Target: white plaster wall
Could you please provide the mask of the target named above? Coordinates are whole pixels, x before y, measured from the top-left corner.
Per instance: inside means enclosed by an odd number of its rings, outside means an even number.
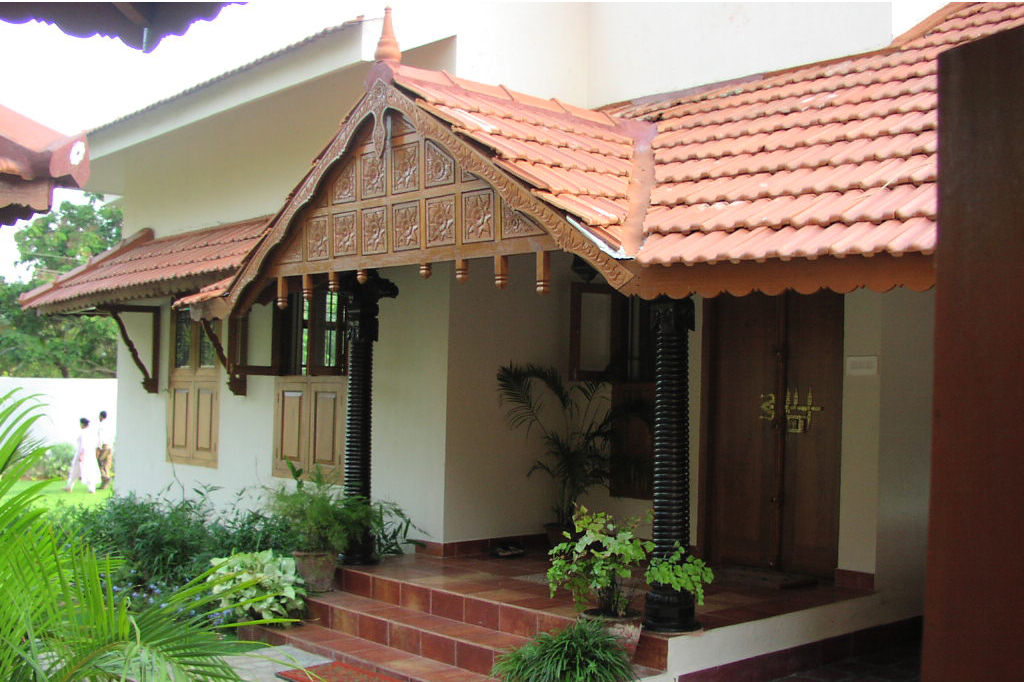
[[[366,90],[364,82],[369,65],[362,63],[288,88],[224,112],[211,112],[190,125],[174,128],[157,138],[119,149],[118,125],[89,136],[94,151],[89,189],[123,195],[127,235],[145,227],[152,228],[158,237],[277,212],[308,171],[312,161],[336,133],[342,121]],[[451,43],[438,43],[408,53],[406,63],[451,69]],[[142,120],[187,109],[188,101],[167,103],[161,111],[141,115]],[[104,146],[112,150],[103,155]]]
[[[454,279],[450,264],[435,264],[433,276],[426,280],[419,278],[416,267],[388,269],[381,272],[399,287],[398,298],[380,300],[380,338],[374,349],[371,489],[373,498],[396,501],[426,535],[413,532],[412,536],[434,542],[447,541],[444,528],[446,487],[445,475],[446,449],[447,395],[452,390],[449,384],[448,328],[450,315],[450,287]]]
[[[839,568],[875,574],[875,588],[904,603],[907,616],[920,613],[923,585],[930,471],[932,375],[932,346],[934,319],[934,292],[916,293],[900,288],[884,294],[860,290],[846,296],[846,337],[844,353],[847,358],[877,357],[878,373],[874,375],[849,375],[845,376],[841,484]]]
[[[41,416],[32,426],[29,433],[31,437],[39,439],[46,444],[75,443],[80,429],[78,420],[82,417],[88,418],[93,425],[97,423],[99,411],[104,410],[108,413],[107,426],[116,431],[117,379],[84,379],[0,377],[0,396],[19,388],[16,400],[34,395],[41,408],[35,413]]]
[[[899,288],[882,297],[882,351],[887,363],[880,399],[878,546],[876,588],[887,593],[911,615],[921,614],[923,599],[931,461],[934,307],[934,291],[918,294]]]
[[[879,444],[880,398],[883,372],[890,366],[891,358],[882,359],[882,295],[864,290],[858,290],[845,296],[844,345],[844,363],[873,357],[878,362],[879,372],[872,375],[845,375],[843,387],[842,443],[838,568],[847,570],[873,574],[876,567],[879,473]]]
[[[531,255],[510,257],[510,283],[506,291],[498,290],[493,283],[493,265],[489,259],[470,260],[470,280],[460,284],[451,279],[450,341],[448,351],[448,408],[447,459],[445,469],[445,542],[542,532],[543,524],[552,520],[554,489],[550,479],[540,471],[528,478],[525,473],[543,453],[543,446],[535,430],[527,437],[524,429],[510,430],[498,400],[496,374],[500,365],[512,362],[555,366],[564,373],[568,367],[569,255],[551,254],[551,293],[539,296],[535,290],[535,258]]]
[[[889,3],[599,3],[589,3],[589,73],[587,101],[575,103],[591,107],[805,64],[884,47],[891,41],[891,9]]]
[[[197,489],[212,486],[218,489],[209,491],[209,500],[218,505],[241,503],[246,506],[257,506],[264,486],[275,485],[278,480],[271,477],[273,421],[273,377],[249,377],[246,396],[234,396],[228,388],[223,370],[219,371],[219,387],[218,464],[216,468],[169,462],[167,458],[168,373],[170,346],[170,315],[167,301],[152,300],[145,304],[162,305],[159,391],[155,394],[146,393],[141,385],[141,375],[125,346],[119,342],[118,355],[118,374],[119,378],[117,440],[115,446],[115,465],[118,474],[117,489],[144,495],[161,495],[177,497],[194,497]],[[122,317],[147,367],[151,356],[151,323],[149,315],[126,313]],[[256,312],[250,331],[257,357],[262,353],[261,346],[269,343],[270,317],[265,307]],[[244,499],[236,499],[243,492]]]
[[[155,394],[148,393],[141,387],[142,375],[134,363],[126,346],[118,341],[117,372],[119,382],[117,414],[118,424],[114,455],[117,474],[115,486],[117,491],[133,491],[142,495],[157,493],[174,480],[166,460],[167,371],[168,365],[169,319],[166,299],[141,301],[140,305],[162,306],[159,369],[159,391]],[[145,366],[149,369],[152,355],[152,322],[149,314],[125,313],[122,317],[129,334]]]

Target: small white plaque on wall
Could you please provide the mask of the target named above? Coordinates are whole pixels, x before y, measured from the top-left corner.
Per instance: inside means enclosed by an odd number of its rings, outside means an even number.
[[[878,371],[878,356],[850,356],[846,358],[846,376],[862,376],[877,375]]]

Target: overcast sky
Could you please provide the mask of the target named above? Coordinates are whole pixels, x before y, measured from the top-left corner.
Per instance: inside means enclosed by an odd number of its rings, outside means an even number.
[[[6,65],[0,76],[0,103],[65,134],[95,128],[302,39],[327,27],[335,26],[362,14],[368,17],[381,17],[384,4],[390,4],[398,14],[402,11],[403,0],[331,0],[324,2],[257,0],[248,4],[227,6],[213,22],[196,22],[184,36],[169,36],[149,55],[127,47],[117,39],[96,37],[85,39],[69,37],[53,26],[35,22],[20,24],[0,23],[0,45],[4,46]],[[893,3],[893,34],[900,34],[942,6],[943,2],[902,0]],[[13,265],[18,256],[13,240],[13,229],[0,228],[0,276],[15,277]],[[458,2],[435,2],[439,21],[457,8]]]

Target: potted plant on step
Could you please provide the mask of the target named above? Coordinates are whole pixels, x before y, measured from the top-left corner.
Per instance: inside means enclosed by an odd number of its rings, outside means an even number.
[[[343,554],[354,539],[364,537],[372,525],[373,513],[368,502],[362,498],[344,496],[340,487],[332,484],[318,467],[308,481],[303,480],[303,470],[288,462],[294,481],[294,487],[283,485],[270,492],[271,511],[285,520],[294,534],[294,554],[297,569],[311,592],[324,592],[332,589],[338,554]]]
[[[497,374],[499,398],[502,404],[508,404],[507,419],[513,428],[525,426],[528,434],[533,428],[539,431],[545,446],[545,457],[536,461],[526,475],[542,470],[556,481],[558,491],[554,506],[555,522],[547,525],[551,546],[560,543],[564,531],[571,528],[573,512],[579,498],[594,486],[608,484],[612,427],[617,414],[611,409],[610,393],[605,382],[588,381],[567,385],[555,368],[528,364],[524,365],[510,364],[500,368]]]
[[[611,515],[603,512],[593,513],[581,505],[573,518],[575,533],[549,552],[552,563],[547,575],[552,597],[560,587],[569,590],[582,617],[603,619],[610,629],[622,638],[624,645],[631,655],[635,651],[641,628],[641,613],[630,608],[630,603],[643,585],[663,584],[692,593],[699,604],[703,604],[703,586],[713,580],[713,572],[703,561],[687,554],[680,546],[670,557],[649,557],[655,546],[652,541],[641,538],[636,531],[641,519],[633,517],[617,524]]]

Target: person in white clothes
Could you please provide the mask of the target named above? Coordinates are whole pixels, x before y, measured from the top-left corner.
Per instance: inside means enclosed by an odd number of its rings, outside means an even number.
[[[89,428],[89,420],[85,418],[80,418],[80,429],[77,441],[77,450],[73,460],[67,483],[66,492],[71,493],[76,481],[80,478],[87,487],[90,493],[95,493],[97,485],[101,481],[100,469],[96,457],[97,447],[96,434],[94,430]]]
[[[112,477],[112,440],[109,425],[106,421],[107,417],[106,411],[100,411],[98,422],[96,426],[97,442],[97,451],[96,453],[101,475],[101,480],[100,489],[105,488],[110,485]]]

